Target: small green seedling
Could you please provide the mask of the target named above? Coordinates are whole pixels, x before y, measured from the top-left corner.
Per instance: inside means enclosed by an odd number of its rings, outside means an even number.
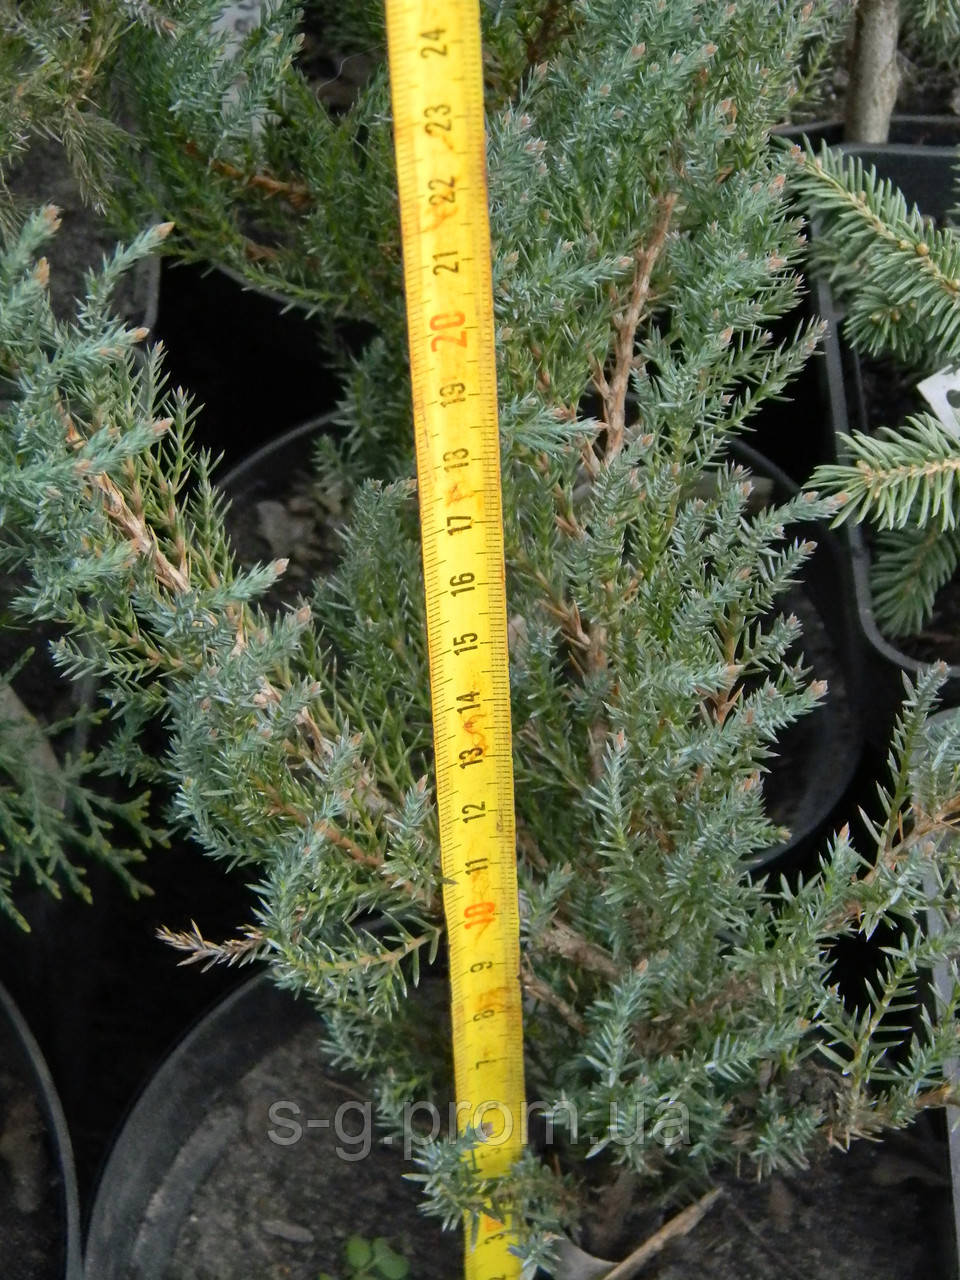
[[[343,1280],[410,1280],[410,1267],[405,1258],[393,1249],[385,1237],[377,1237],[371,1241],[362,1236],[353,1236],[345,1243],[344,1254],[346,1269]],[[316,1280],[336,1280],[328,1273],[321,1273]]]

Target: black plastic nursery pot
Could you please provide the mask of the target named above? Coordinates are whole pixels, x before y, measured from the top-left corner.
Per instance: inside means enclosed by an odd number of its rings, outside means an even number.
[[[91,1215],[84,1255],[87,1280],[270,1280],[315,1280],[319,1272],[341,1273],[344,1243],[350,1236],[385,1237],[415,1263],[417,1280],[451,1280],[461,1269],[461,1242],[416,1211],[420,1191],[401,1175],[412,1168],[397,1150],[373,1137],[370,1104],[350,1083],[330,1076],[320,1050],[323,1025],[304,1000],[298,1002],[260,976],[245,984],[210,1012],[170,1055],[133,1108],[105,1167]]]
[[[888,145],[931,146],[952,146],[956,144],[960,127],[957,117],[936,115],[894,115],[890,122]],[[831,146],[843,144],[845,124],[841,119],[830,118],[775,127],[772,131],[773,136],[799,141],[806,136],[817,148],[823,141]]]
[[[922,666],[941,658],[935,641],[918,647],[926,651],[913,653],[882,635],[873,610],[870,586],[870,550],[863,528],[852,524],[845,526],[858,624],[863,640],[864,729],[870,742],[885,743],[903,695],[903,675],[915,680]],[[909,202],[916,203],[923,213],[942,219],[952,202],[952,167],[956,161],[956,144],[960,139],[960,122],[939,122],[934,145],[910,145],[896,141],[883,146],[849,145],[843,149],[898,185]],[[823,357],[818,366],[830,419],[830,460],[836,460],[842,448],[837,436],[855,430],[868,431],[878,416],[882,423],[889,406],[881,403],[874,412],[865,393],[865,363],[844,342],[842,330],[843,315],[828,285],[823,280],[813,282],[815,309],[829,322]],[[948,663],[948,675],[940,699],[944,706],[960,705],[960,662]],[[906,413],[922,407],[918,396],[916,405],[907,404]]]
[[[0,1274],[7,1280],[82,1280],[79,1200],[70,1139],[61,1105],[52,1077],[28,1025],[6,989],[0,986]]]
[[[165,364],[172,385],[188,388],[195,402],[204,406],[194,425],[194,439],[215,456],[223,455],[226,467],[238,466],[243,459],[315,414],[318,406],[333,405],[340,394],[341,382],[324,342],[330,340],[321,323],[307,318],[301,310],[282,306],[282,300],[253,289],[211,265],[164,262],[155,336],[164,342]],[[350,345],[338,330],[337,340]]]

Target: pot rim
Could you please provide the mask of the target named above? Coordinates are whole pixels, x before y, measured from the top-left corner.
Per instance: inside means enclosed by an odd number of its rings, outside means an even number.
[[[58,1161],[65,1232],[63,1280],[82,1280],[80,1211],[78,1187],[68,1126],[61,1102],[50,1070],[35,1038],[18,1007],[5,987],[0,983],[0,1015],[9,1022],[27,1058],[34,1085],[38,1091],[49,1136]]]
[[[253,477],[276,453],[302,440],[319,433],[335,419],[335,410],[330,410],[284,431],[274,439],[265,443],[227,469],[222,476],[214,476],[214,485],[232,500],[232,492]]]
[[[187,1140],[215,1102],[221,1091],[247,1070],[287,1032],[291,1034],[315,1015],[305,1000],[296,1000],[261,971],[212,1005],[173,1046],[139,1092],[116,1135],[95,1188],[84,1248],[84,1274],[94,1280],[162,1280],[168,1257],[162,1250],[174,1237],[192,1193],[205,1171],[202,1151],[195,1162],[195,1179],[190,1181],[188,1168],[181,1192],[155,1200],[155,1193],[176,1171]],[[243,1034],[226,1036],[225,1027],[243,1027]],[[140,1268],[153,1264],[161,1270]]]

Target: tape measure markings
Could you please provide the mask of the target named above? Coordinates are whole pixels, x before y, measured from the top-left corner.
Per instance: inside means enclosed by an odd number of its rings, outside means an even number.
[[[487,1174],[506,1171],[522,1150],[524,1107],[518,920],[496,372],[484,140],[482,67],[478,0],[387,0],[386,7],[418,470],[436,771],[436,786],[450,962],[452,1022],[457,1098],[461,1127],[484,1118],[475,1109],[490,1102],[500,1109],[502,1129],[476,1151],[477,1164]],[[521,1272],[502,1224],[482,1218],[477,1248],[466,1253],[467,1280],[515,1280]]]

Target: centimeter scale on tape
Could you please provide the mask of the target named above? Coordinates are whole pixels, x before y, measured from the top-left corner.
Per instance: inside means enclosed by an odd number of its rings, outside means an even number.
[[[388,50],[398,175],[425,586],[438,809],[452,1000],[452,1028],[459,1128],[483,1128],[488,1137],[474,1155],[485,1176],[507,1171],[523,1145],[524,1098],[517,886],[498,419],[478,0],[386,0]],[[466,1280],[513,1280],[521,1274],[519,1260],[509,1252],[509,1227],[484,1216],[474,1246],[466,1245]]]

